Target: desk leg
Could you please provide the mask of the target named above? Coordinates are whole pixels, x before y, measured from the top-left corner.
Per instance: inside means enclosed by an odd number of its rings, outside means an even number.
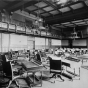
[[[41,72],[41,88],[42,86],[42,70]]]
[[[74,69],[74,78],[75,76],[75,67]]]
[[[33,77],[34,75],[33,80],[33,84],[34,86],[35,78],[35,73],[33,71]]]
[[[66,72],[67,70],[67,65],[66,67]]]
[[[80,66],[79,68],[79,81],[80,79]]]
[[[82,65],[83,63],[83,58],[82,60]]]

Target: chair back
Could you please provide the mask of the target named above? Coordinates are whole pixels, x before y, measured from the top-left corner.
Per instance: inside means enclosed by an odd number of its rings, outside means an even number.
[[[2,61],[5,62],[7,61],[6,58],[5,54],[3,54],[2,56],[1,54]]]
[[[12,58],[12,52],[8,52],[8,59],[11,60]]]
[[[36,54],[35,57],[34,62],[35,62],[40,65],[42,64],[40,54]]]
[[[4,73],[6,77],[8,77],[12,80],[13,75],[11,63],[9,60],[7,63],[5,55],[1,55],[2,59],[3,59],[2,64],[3,73]]]
[[[61,60],[54,60],[50,59],[50,72],[52,70],[56,70],[61,71],[62,69],[62,64]]]
[[[41,62],[41,57],[39,53],[37,55],[36,53],[35,59]]]

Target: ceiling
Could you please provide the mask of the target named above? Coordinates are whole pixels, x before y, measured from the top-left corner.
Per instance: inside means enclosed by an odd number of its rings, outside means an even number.
[[[67,34],[67,31],[66,30],[70,28],[71,28],[73,32],[73,29],[70,27],[78,27],[86,25],[87,27],[88,23],[88,0],[68,0],[68,2],[64,5],[62,6],[61,4],[57,4],[55,0],[0,0],[0,10],[3,10],[4,9],[10,13],[20,9],[21,10],[23,10],[29,13],[30,14],[32,14],[36,16],[38,15],[42,18],[43,18],[46,25],[47,25],[47,24],[52,26],[56,28],[56,29],[64,32],[64,30]]]

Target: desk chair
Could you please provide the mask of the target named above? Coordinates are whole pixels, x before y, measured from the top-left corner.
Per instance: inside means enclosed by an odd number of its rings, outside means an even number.
[[[14,76],[13,68],[12,68],[11,62],[9,61],[8,62],[2,61],[2,68],[3,68],[3,76],[0,78],[0,87],[10,88],[11,85],[13,81],[14,82],[15,81],[16,84],[20,88],[21,86],[24,87],[24,85],[23,84],[19,82],[19,80],[26,79],[26,78],[20,75]],[[27,83],[25,82],[26,84],[25,86],[26,88],[30,88],[30,86],[29,86],[30,84]],[[4,56],[3,56],[4,57]],[[3,59],[3,58],[2,59]],[[4,58],[5,59],[5,58]]]
[[[40,65],[42,65],[46,67],[47,65],[47,60],[46,60],[43,58],[42,58],[40,54],[36,54],[35,57],[35,59],[33,61]]]
[[[63,82],[64,80],[64,78],[63,80],[61,76],[62,74],[62,64],[61,60],[52,60],[50,57],[50,73],[54,73],[52,77],[56,77],[54,78],[59,77]]]
[[[35,62],[39,64],[40,66],[42,64],[40,54],[38,52],[35,56],[34,61]]]

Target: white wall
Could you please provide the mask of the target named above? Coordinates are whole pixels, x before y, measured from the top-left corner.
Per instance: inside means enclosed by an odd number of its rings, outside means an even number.
[[[34,48],[34,44],[35,38],[30,36],[27,36],[27,45],[29,50],[32,50]]]
[[[1,35],[2,41],[1,39],[2,45],[1,43],[2,46],[2,50],[1,48],[2,52],[7,52],[9,49],[9,34],[6,34],[2,33]]]
[[[35,49],[44,49],[49,48],[49,39],[47,38],[43,38],[35,37]]]
[[[7,52],[11,49],[15,51],[19,50],[28,49],[26,50],[30,49],[30,50],[34,48],[35,45],[35,49],[44,49],[49,48],[51,42],[51,46],[68,46],[68,40],[62,40],[52,39],[44,38],[34,37],[22,35],[14,34],[15,33],[11,34],[0,33],[0,52]],[[81,39],[83,40],[74,40],[73,42],[73,46],[87,46],[87,44],[86,39]],[[50,40],[52,41],[49,41]]]
[[[35,45],[45,45],[45,38],[41,38],[35,37]]]
[[[61,46],[61,40],[52,39],[51,41],[51,45]]]
[[[35,49],[43,49],[44,48],[45,50],[45,38],[41,38],[35,37]]]
[[[16,50],[20,50],[27,49],[27,36],[14,34],[10,34],[10,49]]]
[[[0,33],[0,52],[7,52],[11,49],[15,51],[20,50],[24,50],[24,49],[28,50],[29,49],[33,49],[34,45],[33,42],[34,44],[33,40],[34,42],[34,38],[29,36],[20,35],[14,34],[10,34]]]

